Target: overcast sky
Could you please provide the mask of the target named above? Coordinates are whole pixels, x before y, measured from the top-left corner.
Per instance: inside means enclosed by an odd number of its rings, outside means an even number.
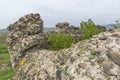
[[[55,27],[55,24],[59,22],[63,22],[67,21],[68,22],[72,25],[79,26],[79,24],[81,21],[85,21],[90,18],[97,24],[105,25],[106,24],[113,23],[116,19],[120,18],[120,0],[1,0],[0,5],[0,29],[5,28],[10,24],[14,23],[16,21],[21,17],[24,15],[31,13],[40,13],[41,17],[44,21],[44,27]]]

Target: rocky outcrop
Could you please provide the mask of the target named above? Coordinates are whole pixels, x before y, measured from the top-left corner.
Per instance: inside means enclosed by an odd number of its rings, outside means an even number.
[[[59,51],[51,51],[43,49],[40,48],[45,45],[44,44],[44,37],[42,31],[43,22],[40,18],[38,14],[31,14],[24,16],[24,17],[14,24],[8,27],[9,33],[8,37],[7,39],[9,52],[11,57],[12,65],[15,69],[16,70],[16,74],[14,78],[14,80],[120,80],[120,59],[119,61],[120,55],[120,36],[119,38],[120,33],[120,29],[113,30],[112,32],[107,31],[94,36],[91,39],[82,41],[77,43],[77,44],[72,45],[70,48],[61,50]],[[61,26],[65,25],[67,29],[69,25],[70,24],[66,23]],[[19,65],[17,68],[15,67]],[[31,25],[28,24],[32,23],[31,24]],[[21,25],[19,24],[22,23]],[[23,26],[24,23],[24,28]]]
[[[41,19],[39,14],[30,14],[28,15],[27,15],[19,19],[20,20],[16,22],[8,27],[9,33],[8,37],[7,38],[8,47],[11,59],[12,65],[13,68],[19,65],[19,61],[22,59],[26,52],[28,50],[34,47],[34,48],[39,45],[42,45],[44,40],[44,37],[42,36],[43,28],[43,20]]]
[[[57,23],[56,26],[56,32],[61,33],[67,33],[76,34],[80,34],[80,30],[79,27],[76,27],[72,25],[70,27],[68,22],[63,22],[65,23]]]
[[[99,30],[103,31],[106,31],[107,30],[105,26],[98,25],[96,26]]]
[[[71,34],[72,38],[77,41],[80,41],[81,40],[81,36],[80,33],[81,35],[80,28],[78,27],[76,27],[72,25],[68,25],[70,24],[68,22],[64,22],[62,23],[58,23],[56,24],[56,28],[55,32],[58,33]]]
[[[39,50],[33,50],[26,53],[30,55],[25,56],[26,62],[25,60],[25,64],[20,67],[16,75],[16,77],[20,79],[21,80],[25,79],[28,80],[45,80],[43,79],[50,80],[91,80],[109,80],[107,79],[114,80],[119,80],[120,78],[120,74],[119,76],[120,70],[119,60],[120,44],[120,38],[118,37],[112,37],[112,33],[113,35],[115,33],[120,34],[118,29],[113,32],[107,32],[101,33],[88,40],[85,40],[78,43],[74,45],[70,48],[58,51]],[[106,36],[107,38],[103,40],[100,39],[101,36]],[[117,53],[115,52],[118,51]]]
[[[25,56],[27,51],[29,51],[29,50],[34,48],[39,49],[37,48],[41,49],[42,48],[47,49],[51,46],[48,45],[50,44],[45,41],[45,36],[49,35],[53,32],[48,32],[47,34],[47,32],[43,33],[44,32],[43,29],[43,20],[41,19],[39,14],[28,14],[21,18],[16,22],[12,24],[8,27],[9,34],[7,38],[8,47],[11,59],[12,65],[13,68],[18,67],[20,62],[24,57]],[[69,28],[69,23],[58,23],[57,28],[58,26],[61,30],[62,31],[64,30],[63,34],[64,33],[71,34],[71,36],[72,36],[74,40],[80,40],[81,37],[79,33],[80,30],[77,28],[73,26],[70,26]],[[62,33],[59,31],[57,32],[58,28],[54,33]]]

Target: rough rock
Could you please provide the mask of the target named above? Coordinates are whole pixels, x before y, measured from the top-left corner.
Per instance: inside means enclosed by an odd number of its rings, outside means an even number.
[[[107,56],[115,63],[119,66],[120,66],[120,52],[108,52]]]
[[[103,69],[105,73],[112,76],[111,71],[110,73],[110,69],[114,66],[113,65],[110,61],[104,61],[103,64]]]
[[[81,31],[80,33],[80,28],[78,27],[72,26],[74,25],[69,25],[69,23],[68,22],[64,22],[62,23],[58,23],[56,24],[56,28],[55,32],[58,33],[71,34],[72,38],[77,41],[81,40],[81,34],[80,36]]]
[[[63,23],[60,23],[56,24],[57,33],[58,32],[66,32],[69,27],[69,23],[67,22]]]
[[[98,63],[100,64],[104,62],[105,58],[103,57],[98,57],[97,60]]]
[[[114,61],[113,57],[115,56],[111,55],[112,57],[113,58],[109,57],[108,52],[111,49],[113,51],[119,50],[119,47],[115,45],[118,44],[116,39],[115,38],[117,37],[111,37],[111,34],[113,33],[105,32],[104,34],[102,33],[93,38],[92,38],[89,40],[82,41],[74,45],[70,48],[59,51],[54,51],[42,50],[38,50],[40,49],[30,52],[32,51],[30,51],[26,53],[30,55],[25,56],[27,60],[26,61],[24,65],[19,68],[19,69],[15,77],[15,78],[19,78],[21,80],[25,79],[30,80],[42,80],[46,79],[55,80],[93,80],[107,80],[109,79],[114,80],[118,80],[120,79],[119,76],[120,67],[117,63],[118,60],[119,62],[119,59]],[[108,37],[108,39],[106,40],[99,40],[99,36],[101,36],[104,35]],[[92,54],[95,52],[97,52],[96,54]],[[117,33],[119,33],[118,31]],[[113,44],[114,41],[114,45]],[[117,57],[119,57],[118,55]],[[115,59],[117,59],[116,57]]]
[[[68,22],[63,22],[65,23],[57,23],[56,26],[56,32],[61,33],[69,33],[76,34],[80,34],[80,30],[79,27],[76,27],[72,25],[70,25],[70,27]]]
[[[7,38],[8,47],[11,59],[12,65],[12,67],[15,67],[19,65],[19,61],[22,59],[25,54],[25,53],[27,50],[32,48],[38,45],[44,44],[43,43],[44,39],[42,35],[43,29],[43,20],[41,19],[39,14],[28,14],[30,15],[25,15],[25,16],[19,19],[20,20],[16,22],[8,27],[9,33],[8,37]]]
[[[107,30],[105,26],[97,25],[97,27],[99,30],[106,31]]]
[[[98,37],[100,38],[98,39],[102,40],[106,40],[108,38],[104,35],[102,35]]]
[[[29,58],[27,55],[27,59],[26,64],[20,67],[16,75],[16,77],[20,79],[20,80],[24,79],[31,80],[42,80],[46,79],[55,80],[93,80],[109,80],[107,79],[115,80],[119,80],[119,73],[120,69],[119,65],[115,62],[108,56],[108,52],[110,47],[112,51],[117,50],[120,47],[114,46],[113,48],[113,41],[116,46],[117,42],[114,42],[114,40],[116,41],[115,37],[111,37],[111,34],[113,33],[107,32],[103,32],[105,33],[101,33],[95,37],[94,37],[89,40],[85,40],[78,43],[74,45],[70,48],[58,51],[39,50],[37,50],[33,52],[27,52],[28,55],[29,53]],[[108,37],[108,39],[106,40],[99,40],[99,36],[101,36],[104,35]],[[97,54],[92,54],[95,53]],[[109,46],[110,44],[111,46]],[[115,49],[116,47],[117,49]],[[119,62],[119,59],[118,60]],[[27,75],[24,75],[25,74]]]
[[[24,30],[23,27],[22,21],[28,21],[24,24],[26,25],[30,22],[32,21],[23,17],[17,22],[8,28],[10,32],[7,39],[9,52],[10,53],[13,67],[16,69],[15,64],[19,64],[19,66],[16,71],[16,76],[15,74],[14,80],[119,80],[120,78],[120,64],[119,60],[120,44],[120,37],[118,36],[113,36],[113,34],[120,34],[120,29],[113,30],[115,31],[113,32],[107,31],[94,36],[90,39],[78,42],[78,43],[73,45],[69,48],[67,49],[63,49],[59,51],[51,51],[43,49],[41,49],[42,43],[44,43],[44,38],[42,33],[42,29],[36,30],[35,29],[35,33],[33,28],[29,29],[28,27],[32,27],[30,26],[25,26]],[[39,23],[43,21],[38,16],[38,14],[29,14],[27,18],[31,18],[35,19],[36,22],[33,21],[34,24],[40,25],[39,28],[42,28],[43,23]],[[60,24],[56,26],[62,25],[61,26],[60,28],[64,26],[69,27],[69,23],[64,23],[66,24]]]

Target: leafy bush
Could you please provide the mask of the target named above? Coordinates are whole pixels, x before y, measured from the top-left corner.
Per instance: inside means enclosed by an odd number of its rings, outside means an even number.
[[[47,35],[47,39],[46,37],[48,43],[50,44],[50,49],[53,50],[57,50],[67,48],[71,46],[75,41],[73,40],[71,35],[70,34],[66,34],[58,33],[60,34],[51,33],[48,37]]]
[[[88,39],[92,37],[92,36],[97,34],[101,32],[99,29],[98,31],[98,29],[91,19],[90,19],[86,22],[81,22],[80,24],[81,28],[80,29],[82,33],[82,39]]]

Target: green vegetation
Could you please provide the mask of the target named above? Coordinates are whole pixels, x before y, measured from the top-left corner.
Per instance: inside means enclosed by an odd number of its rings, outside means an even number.
[[[57,33],[52,33],[46,37],[47,42],[48,42],[50,47],[47,49],[54,50],[58,50],[70,47],[72,44],[77,42],[79,41],[75,41],[70,34],[59,33],[55,34]],[[96,35],[101,32],[103,32],[102,28],[101,30],[97,27],[96,26],[92,20],[90,19],[86,22],[81,22],[80,25],[81,26],[80,31],[81,31],[80,35],[82,35],[81,40],[89,39],[90,38],[94,35]]]
[[[0,80],[5,80],[12,79],[13,75],[14,77],[14,73],[13,69],[8,69],[6,70],[0,70]]]
[[[3,32],[0,32],[0,53],[8,53],[7,47],[6,40],[7,33]]]
[[[71,35],[69,34],[64,34],[60,33],[60,34],[51,33],[48,37],[47,35],[47,39],[46,37],[48,43],[50,43],[50,49],[53,50],[57,50],[67,48],[69,47],[74,43],[76,42],[73,40]]]
[[[0,53],[8,53],[7,44],[3,42],[3,44],[1,41],[0,46]]]
[[[9,64],[10,62],[10,57],[8,53],[0,53],[0,64]]]
[[[7,47],[6,40],[7,33],[3,32],[1,32],[0,35],[0,64],[3,64],[10,63],[10,56],[9,56]]]
[[[58,50],[70,47],[72,44],[77,42],[79,41],[75,41],[70,34],[65,34],[61,33],[57,34],[56,33],[53,33],[49,34],[47,37],[46,35],[46,40],[50,47],[48,48],[51,50]],[[97,34],[101,32],[96,26],[90,18],[87,22],[84,22],[80,23],[81,29],[80,28],[81,32],[80,36],[82,33],[82,40],[91,38],[92,36]],[[0,34],[0,65],[5,64],[10,64],[10,56],[9,56],[7,47],[6,40],[7,33],[3,32],[1,33]],[[0,68],[0,80],[4,80],[11,79],[14,75],[15,74],[13,69],[9,68],[10,69],[2,70]],[[21,65],[24,65],[26,60],[24,59],[21,61]],[[32,25],[33,23],[35,22],[31,20]],[[93,55],[95,55],[95,53],[90,54]]]
[[[0,65],[5,64],[10,64],[10,56],[9,56],[7,47],[6,40],[7,33],[3,32],[0,32]],[[0,69],[0,80],[4,80],[11,79],[14,75],[14,70],[10,68],[9,69],[5,70],[7,69],[3,70]]]
[[[92,36],[97,34],[101,32],[96,26],[92,20],[90,19],[86,22],[82,22],[80,23],[81,29],[80,29],[82,33],[82,40],[91,38]]]

